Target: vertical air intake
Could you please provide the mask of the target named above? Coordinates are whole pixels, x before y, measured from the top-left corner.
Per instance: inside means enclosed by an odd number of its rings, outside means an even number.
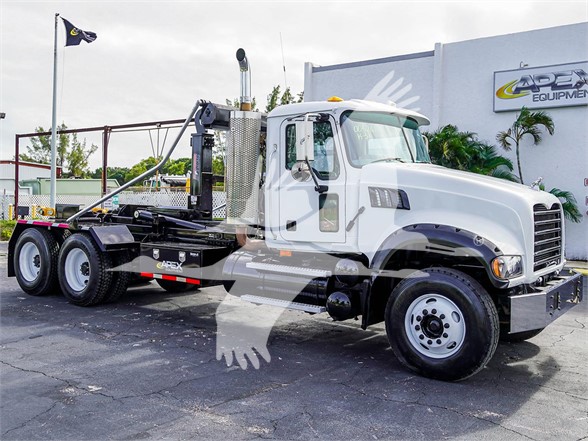
[[[261,114],[256,112],[233,111],[230,118],[230,131],[227,141],[226,166],[226,175],[225,179],[227,196],[227,222],[234,224],[247,224],[251,225],[257,223],[260,162],[259,145],[261,126]]]
[[[261,164],[260,163],[260,149],[261,113],[251,111],[251,98],[249,65],[244,49],[239,49],[236,54],[241,74],[241,82],[240,111],[231,111],[229,124],[230,130],[227,137],[226,166],[226,174],[225,178],[227,199],[226,211],[228,224],[249,225],[256,224],[258,220],[258,196]]]

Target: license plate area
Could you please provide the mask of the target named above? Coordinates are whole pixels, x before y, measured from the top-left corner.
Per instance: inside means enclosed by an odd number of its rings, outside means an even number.
[[[514,333],[543,328],[583,300],[582,288],[582,276],[565,268],[560,275],[551,281],[545,287],[537,288],[536,292],[510,297],[510,333]]]

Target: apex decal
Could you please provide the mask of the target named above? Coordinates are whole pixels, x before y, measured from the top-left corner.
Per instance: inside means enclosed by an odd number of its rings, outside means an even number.
[[[543,101],[546,99],[558,99],[563,98],[586,97],[588,92],[583,86],[588,86],[588,74],[582,69],[571,71],[564,71],[521,76],[519,80],[512,81],[499,88],[496,92],[497,97],[503,99],[510,99],[517,98],[528,95],[531,93],[537,93],[533,97],[533,101]],[[540,93],[546,88],[555,93]]]
[[[183,272],[182,264],[181,262],[171,261],[161,261],[156,264],[157,269],[161,269],[174,272],[181,273]]]
[[[588,61],[557,66],[549,66],[537,68],[527,68],[514,71],[495,72],[494,77],[495,92],[494,105],[494,111],[515,110],[523,106],[534,108],[574,106],[588,104]]]
[[[496,97],[503,99],[508,99],[517,98],[528,95],[529,93],[528,91],[521,93],[515,93],[512,88],[520,82],[515,80],[506,84],[499,88],[496,92]]]

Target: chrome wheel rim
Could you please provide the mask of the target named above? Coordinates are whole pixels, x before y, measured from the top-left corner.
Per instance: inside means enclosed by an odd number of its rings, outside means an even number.
[[[26,242],[22,247],[19,256],[19,266],[22,277],[28,282],[34,282],[38,278],[41,268],[41,261],[39,249],[33,242]]]
[[[66,279],[69,286],[75,291],[83,291],[86,287],[89,281],[90,275],[90,269],[89,260],[85,252],[82,249],[76,248],[71,250],[66,257],[64,266]]]
[[[410,344],[420,353],[429,357],[439,359],[449,357],[459,351],[465,339],[466,327],[463,314],[454,302],[444,296],[437,294],[427,294],[419,297],[410,304],[405,317],[405,330]]]

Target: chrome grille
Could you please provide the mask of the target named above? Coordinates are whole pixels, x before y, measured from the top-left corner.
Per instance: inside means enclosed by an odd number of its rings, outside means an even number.
[[[550,208],[540,203],[533,206],[534,216],[534,271],[536,271],[559,264],[562,258],[562,224],[560,204],[553,204]]]

